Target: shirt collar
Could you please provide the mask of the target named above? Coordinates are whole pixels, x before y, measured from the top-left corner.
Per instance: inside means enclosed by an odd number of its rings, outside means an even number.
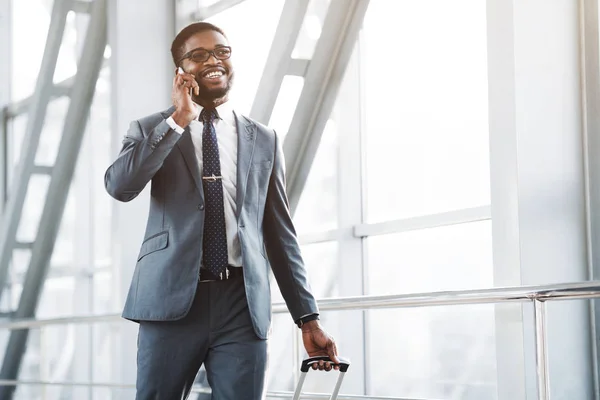
[[[233,106],[230,101],[228,101],[215,108],[218,114],[220,119],[229,124],[235,126],[235,118],[233,110]],[[198,107],[200,112],[202,112],[203,108],[200,104],[195,103]]]

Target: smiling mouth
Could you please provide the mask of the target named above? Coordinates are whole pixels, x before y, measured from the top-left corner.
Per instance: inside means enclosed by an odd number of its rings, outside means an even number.
[[[214,71],[209,71],[203,74],[202,76],[203,78],[212,79],[218,79],[224,76],[224,72],[220,70],[212,70]]]

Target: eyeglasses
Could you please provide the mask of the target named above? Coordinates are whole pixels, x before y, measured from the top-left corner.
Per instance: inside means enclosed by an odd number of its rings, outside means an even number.
[[[195,63],[199,63],[207,61],[211,55],[220,60],[225,60],[230,58],[231,54],[231,47],[227,46],[220,46],[211,51],[202,48],[194,49],[187,53],[179,60],[179,64],[185,59],[189,59]]]

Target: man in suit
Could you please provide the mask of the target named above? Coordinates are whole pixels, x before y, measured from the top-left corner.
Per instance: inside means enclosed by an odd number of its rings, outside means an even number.
[[[118,157],[105,173],[105,185],[109,194],[119,201],[132,201],[151,181],[151,203],[146,230],[122,317],[139,322],[138,351],[137,399],[186,399],[199,367],[204,363],[214,400],[254,400],[264,397],[267,357],[267,339],[271,321],[269,264],[293,319],[302,330],[303,341],[309,356],[328,356],[338,364],[335,342],[319,325],[317,303],[312,295],[289,210],[285,189],[285,169],[281,141],[273,130],[235,112],[227,101],[234,74],[230,57],[232,50],[223,31],[212,24],[201,22],[188,25],[174,39],[171,51],[178,72],[173,81],[172,108],[132,122]],[[334,364],[321,362],[316,368],[330,370]]]

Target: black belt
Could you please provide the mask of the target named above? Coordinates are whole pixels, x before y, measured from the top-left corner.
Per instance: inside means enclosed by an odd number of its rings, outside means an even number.
[[[203,267],[200,268],[200,274],[199,281],[202,282],[223,281],[228,280],[244,276],[243,275],[243,268],[241,267],[227,266],[225,272],[223,272],[222,276],[217,276],[215,275],[207,269]]]

